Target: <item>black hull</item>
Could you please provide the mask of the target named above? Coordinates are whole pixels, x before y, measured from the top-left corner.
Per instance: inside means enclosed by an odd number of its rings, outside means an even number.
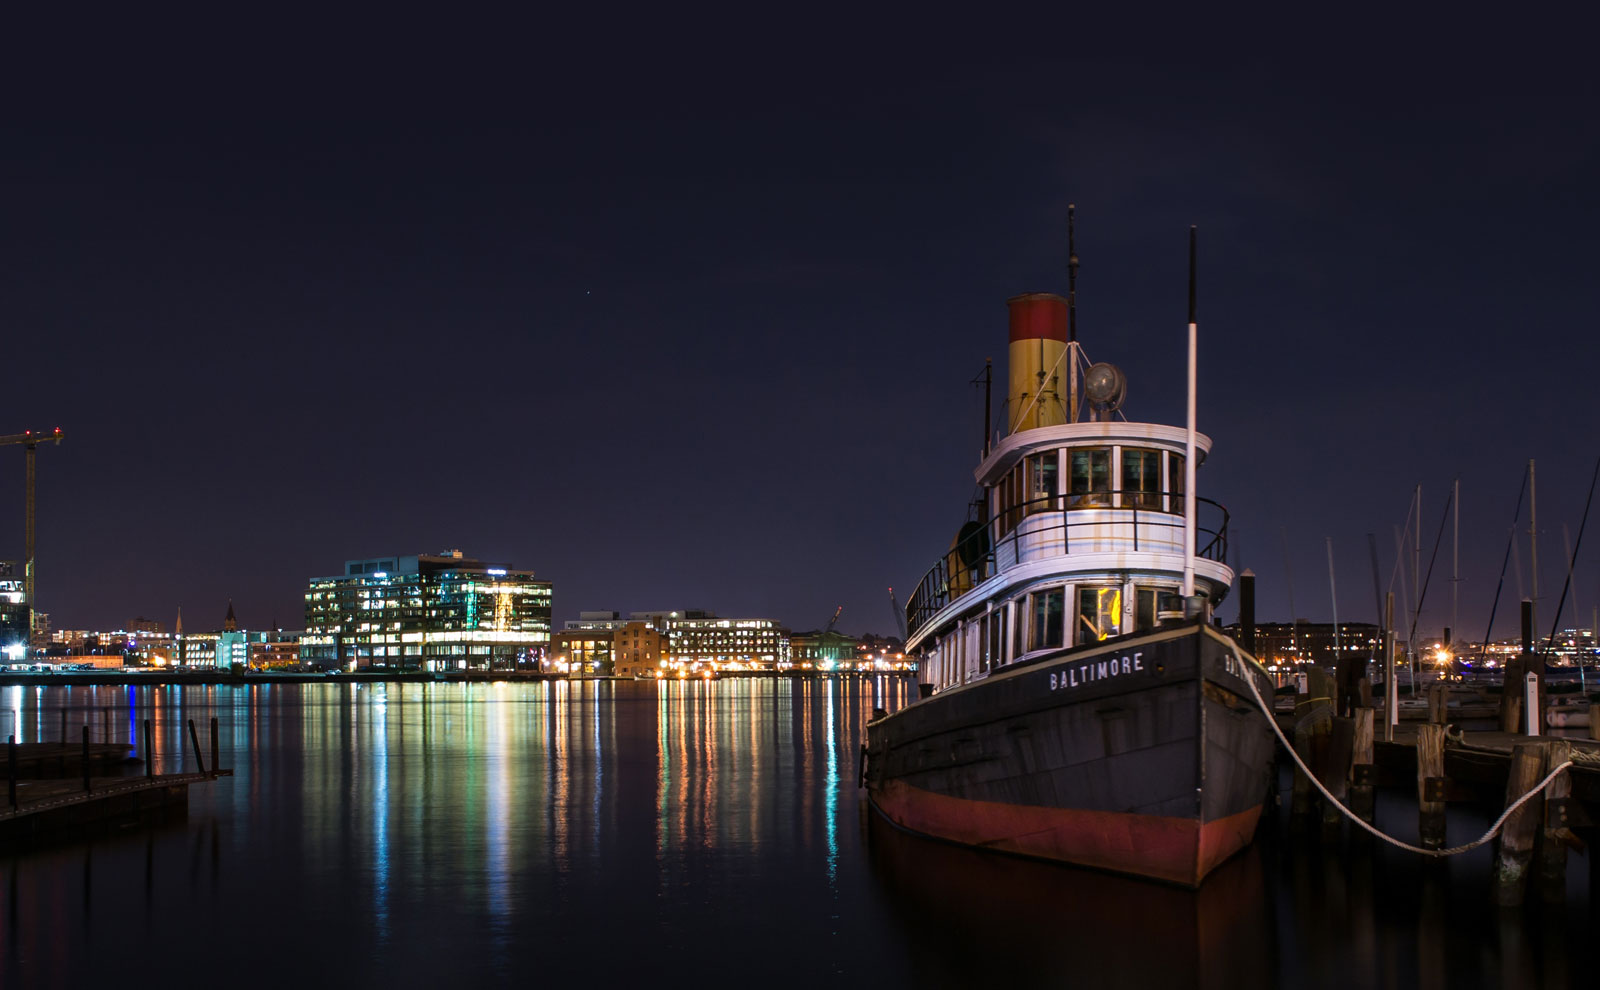
[[[1271,730],[1243,678],[1254,675],[1264,696],[1271,696],[1266,676],[1225,638],[1204,625],[1194,624],[1116,639],[1015,664],[907,707],[868,725],[867,787],[873,803],[889,820],[907,829],[946,839],[1191,885],[1249,841],[1268,788],[1275,744]]]

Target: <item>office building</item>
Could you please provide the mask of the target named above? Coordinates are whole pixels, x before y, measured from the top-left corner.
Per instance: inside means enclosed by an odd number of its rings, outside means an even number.
[[[549,651],[551,634],[551,582],[535,580],[533,572],[465,557],[458,549],[438,554],[399,556],[347,561],[341,575],[311,578],[304,596],[306,627],[299,644],[302,662],[318,666],[362,669],[376,666],[445,670],[504,667],[537,669]]]

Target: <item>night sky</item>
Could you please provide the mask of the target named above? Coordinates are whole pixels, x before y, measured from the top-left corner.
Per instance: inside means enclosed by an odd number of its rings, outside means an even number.
[[[965,519],[983,414],[972,380],[989,356],[1004,375],[1007,296],[1065,289],[1065,207],[1077,203],[1080,334],[1090,356],[1126,369],[1129,418],[1182,424],[1187,226],[1200,225],[1201,428],[1217,442],[1199,489],[1232,510],[1241,563],[1259,574],[1262,619],[1290,618],[1286,549],[1297,613],[1324,621],[1331,612],[1324,538],[1334,539],[1341,618],[1371,620],[1374,600],[1365,533],[1377,532],[1385,583],[1413,485],[1423,484],[1425,565],[1451,479],[1460,476],[1463,634],[1482,635],[1525,462],[1537,457],[1544,616],[1563,579],[1562,525],[1576,535],[1600,442],[1595,398],[1600,143],[1591,32],[1553,18],[1406,20],[1341,7],[1189,21],[1143,7],[1128,22],[969,11],[970,21],[881,20],[813,7],[666,12],[647,21],[622,8],[517,20],[464,12],[358,21],[241,7],[168,22],[88,20],[10,31],[0,175],[0,317],[8,369],[3,433],[62,426],[69,440],[39,453],[39,604],[56,628],[121,627],[137,614],[212,629],[233,598],[242,625],[300,627],[305,578],[338,572],[347,558],[459,548],[554,580],[556,623],[586,609],[701,608],[816,628],[842,603],[844,631],[892,631],[887,585],[907,594]],[[0,448],[0,557],[21,558],[23,456]],[[1600,519],[1579,554],[1577,584],[1584,620],[1600,594]],[[1449,622],[1449,531],[1422,626]],[[1513,633],[1515,609],[1502,603],[1496,635]]]

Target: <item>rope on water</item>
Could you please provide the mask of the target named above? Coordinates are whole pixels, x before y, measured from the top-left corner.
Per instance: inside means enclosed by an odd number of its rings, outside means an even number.
[[[1446,849],[1427,849],[1404,842],[1382,832],[1356,815],[1332,794],[1306,765],[1279,727],[1272,711],[1264,702],[1253,677],[1256,665],[1245,660],[1237,646],[1231,647],[1245,674],[1245,679],[1257,703],[1277,737],[1299,768],[1322,795],[1354,823],[1378,838],[1396,847],[1432,858],[1442,858],[1461,854],[1486,844],[1497,834],[1511,814],[1553,782],[1557,776],[1573,765],[1573,761],[1569,759],[1552,770],[1541,782],[1510,805],[1481,837],[1467,844]]]

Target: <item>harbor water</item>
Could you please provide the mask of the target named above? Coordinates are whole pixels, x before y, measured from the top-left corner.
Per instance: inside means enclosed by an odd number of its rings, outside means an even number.
[[[1586,855],[1571,856],[1566,905],[1502,911],[1491,906],[1488,848],[1441,864],[1348,837],[1334,848],[1288,836],[1279,808],[1255,844],[1193,891],[943,845],[896,832],[868,813],[857,784],[865,724],[874,710],[907,704],[916,686],[901,678],[639,682],[0,688],[0,732],[21,742],[57,739],[63,709],[74,740],[82,725],[138,746],[142,720],[152,719],[157,771],[195,769],[186,723],[219,719],[221,764],[235,774],[191,789],[188,815],[0,853],[0,987],[537,986],[572,980],[706,986],[758,985],[1176,987],[1592,987],[1591,937],[1600,930]],[[1380,797],[1379,826],[1414,842],[1416,805],[1388,792]],[[1448,844],[1471,840],[1488,825],[1487,812],[1452,810]]]

